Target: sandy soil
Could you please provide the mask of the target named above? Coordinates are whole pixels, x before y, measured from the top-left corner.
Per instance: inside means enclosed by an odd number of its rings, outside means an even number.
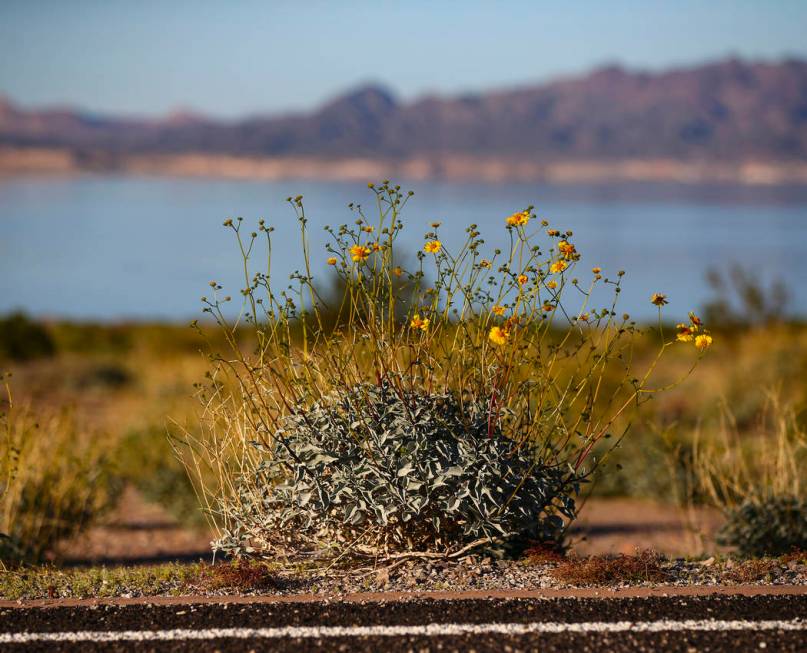
[[[593,555],[605,553],[634,553],[637,549],[651,549],[670,556],[696,555],[707,552],[714,552],[717,547],[714,541],[715,534],[721,523],[721,516],[715,511],[699,509],[690,514],[681,509],[647,500],[621,499],[594,499],[587,502],[583,507],[577,521],[572,528],[570,534],[575,552],[582,555]]]
[[[211,558],[211,534],[203,530],[194,530],[183,527],[160,506],[147,502],[133,488],[127,488],[114,512],[100,525],[91,529],[77,538],[61,546],[57,554],[67,565],[92,563],[115,564],[148,564],[173,561],[194,561]]]

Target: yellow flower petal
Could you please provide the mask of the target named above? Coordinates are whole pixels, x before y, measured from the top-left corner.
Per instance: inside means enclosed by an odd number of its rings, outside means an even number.
[[[489,332],[489,339],[495,344],[500,346],[506,344],[509,338],[509,334],[506,330],[499,326],[492,326]]]
[[[351,256],[352,261],[357,262],[363,262],[368,258],[370,254],[370,250],[368,247],[361,245],[352,245],[349,251]]]
[[[529,222],[530,218],[530,214],[526,211],[522,211],[513,214],[506,218],[506,223],[511,226],[525,226]]]

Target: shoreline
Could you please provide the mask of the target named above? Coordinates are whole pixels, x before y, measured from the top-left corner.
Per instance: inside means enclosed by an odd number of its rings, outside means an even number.
[[[369,179],[394,178],[412,182],[431,181],[497,183],[541,182],[561,185],[619,183],[672,183],[691,186],[726,184],[749,187],[807,186],[807,162],[763,161],[723,162],[662,159],[629,159],[609,161],[540,161],[495,157],[441,156],[391,160],[355,157],[338,159],[318,157],[262,157],[199,153],[169,154],[112,154],[107,152],[81,153],[66,149],[0,147],[0,179],[33,174],[63,176],[91,173],[197,178],[242,179],[274,181],[295,179],[365,182]]]

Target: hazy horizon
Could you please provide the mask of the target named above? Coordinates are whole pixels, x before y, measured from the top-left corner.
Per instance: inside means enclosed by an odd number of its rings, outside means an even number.
[[[653,72],[733,57],[751,60],[776,60],[807,57],[802,27],[807,21],[807,3],[784,1],[771,5],[749,2],[642,4],[621,0],[605,5],[589,1],[572,7],[550,3],[511,2],[504,8],[481,2],[395,5],[357,1],[346,5],[239,2],[235,4],[205,2],[141,3],[87,1],[78,3],[8,1],[0,4],[0,93],[25,108],[68,106],[103,114],[156,117],[187,109],[214,118],[230,119],[257,114],[271,115],[310,110],[349,89],[369,84],[381,84],[405,102],[428,94],[451,95],[544,83],[614,64]]]
[[[91,116],[129,119],[158,120],[184,113],[212,120],[233,121],[254,118],[275,118],[287,115],[301,115],[313,112],[332,101],[367,88],[379,88],[390,94],[399,102],[412,103],[429,97],[456,98],[467,94],[510,91],[515,89],[546,85],[569,79],[584,78],[598,71],[610,68],[620,68],[630,73],[663,73],[681,70],[695,69],[699,67],[734,60],[755,64],[775,64],[790,61],[798,61],[807,63],[807,56],[796,56],[788,55],[776,58],[754,58],[731,55],[725,57],[654,69],[631,65],[617,61],[603,62],[579,73],[559,75],[542,80],[526,81],[475,89],[473,91],[445,92],[439,90],[429,91],[407,98],[393,86],[384,80],[376,79],[368,79],[336,91],[334,94],[311,106],[302,108],[277,111],[262,111],[230,116],[225,116],[207,113],[192,105],[178,105],[160,114],[140,114],[129,112],[114,113],[97,110],[91,106],[63,103],[41,104],[24,104],[15,97],[7,93],[0,87],[0,100],[9,101],[14,107],[27,111],[54,110],[67,110]]]

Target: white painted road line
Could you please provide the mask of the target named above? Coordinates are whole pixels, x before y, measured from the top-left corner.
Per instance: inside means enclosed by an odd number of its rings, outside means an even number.
[[[563,623],[559,622],[462,624],[458,623],[420,625],[327,626],[260,628],[224,628],[155,630],[0,633],[0,644],[65,641],[74,642],[154,641],[233,639],[256,639],[354,637],[378,637],[482,635],[487,634],[516,635],[570,633],[609,633],[632,632],[645,633],[699,631],[794,631],[807,630],[807,621],[797,619],[788,621],[776,620],[677,620]]]

